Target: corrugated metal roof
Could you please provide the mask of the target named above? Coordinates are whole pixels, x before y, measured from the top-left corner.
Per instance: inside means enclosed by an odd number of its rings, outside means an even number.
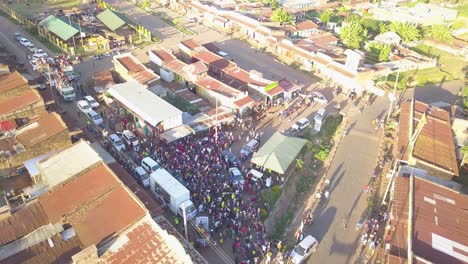
[[[66,124],[62,121],[61,116],[54,112],[48,114],[44,117],[35,122],[24,127],[20,129],[16,132],[16,137],[23,146],[28,147],[47,139],[67,129]]]
[[[76,23],[68,21],[65,21],[64,19],[51,15],[50,15],[39,23],[39,26],[41,26],[45,28],[60,38],[65,41],[67,41],[72,37],[78,33],[80,32],[79,27]]]
[[[159,123],[167,120],[182,114],[180,110],[175,107],[147,89],[136,81],[128,81],[128,82],[111,86],[108,91],[113,97],[147,122],[155,128]]]
[[[45,183],[50,187],[57,185],[69,179],[80,172],[97,163],[102,161],[98,154],[96,153],[86,141],[81,141],[76,143],[70,147],[48,158],[39,162],[37,166]]]
[[[17,88],[19,87],[28,85],[28,81],[18,72],[17,71],[1,76],[0,77],[0,93]]]
[[[32,90],[15,97],[14,97],[2,102],[0,102],[0,115],[5,114],[24,108],[24,107],[35,103],[42,99],[38,92],[36,90]]]
[[[118,29],[126,24],[131,24],[131,21],[124,15],[123,14],[107,9],[97,15],[96,17],[106,26],[112,31],[114,31]]]
[[[409,182],[409,177],[399,176],[395,178],[394,193],[393,205],[391,210],[393,231],[392,231],[390,244],[391,246],[389,254],[397,256],[404,259],[407,259],[407,253],[408,243],[407,239],[408,217],[409,203],[408,205]]]

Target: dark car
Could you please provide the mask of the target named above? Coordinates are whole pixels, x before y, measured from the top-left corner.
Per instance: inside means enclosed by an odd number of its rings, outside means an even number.
[[[227,150],[223,150],[225,151],[222,151],[222,156],[223,154],[224,158],[228,160],[230,165],[233,166],[238,166],[238,161],[239,163],[237,156],[231,152]]]

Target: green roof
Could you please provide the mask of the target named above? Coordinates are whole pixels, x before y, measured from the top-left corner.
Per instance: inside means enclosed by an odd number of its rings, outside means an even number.
[[[45,28],[63,40],[66,41],[68,40],[79,32],[79,25],[73,22],[51,15],[50,15],[39,23],[39,25]]]
[[[290,165],[295,159],[304,145],[306,144],[307,140],[299,138],[286,136],[278,132],[276,132],[253,156],[251,162],[259,166],[272,170],[283,175]]]
[[[118,29],[126,24],[132,24],[130,20],[125,16],[123,14],[106,9],[102,12],[96,16],[100,21],[112,31],[114,31]]]

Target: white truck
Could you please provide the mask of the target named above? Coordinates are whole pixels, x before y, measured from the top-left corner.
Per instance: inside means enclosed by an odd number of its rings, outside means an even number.
[[[60,86],[56,86],[58,87],[56,88],[59,94],[61,95],[64,100],[69,102],[75,100],[76,96],[74,89],[72,86],[66,86],[64,87]]]
[[[172,212],[177,215],[183,216],[185,212],[187,219],[191,219],[195,217],[197,213],[196,209],[194,205],[190,199],[190,191],[186,188],[166,170],[162,168],[150,174],[150,188],[153,193],[163,204],[167,204]]]
[[[320,108],[317,112],[314,117],[314,130],[315,132],[319,132],[324,121],[325,121],[326,115],[326,111],[324,108]]]

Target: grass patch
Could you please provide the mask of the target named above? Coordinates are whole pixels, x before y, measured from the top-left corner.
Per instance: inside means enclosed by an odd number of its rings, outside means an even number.
[[[199,112],[197,108],[187,101],[181,97],[176,95],[174,96],[170,95],[166,95],[168,96],[163,97],[163,99],[173,105],[180,110],[184,112],[186,112],[192,115],[196,114]]]
[[[194,32],[183,26],[180,22],[178,18],[174,19],[173,19],[166,14],[165,13],[157,12],[159,13],[150,12],[154,15],[158,17],[164,22],[169,25],[175,28],[179,31],[186,35],[191,35],[189,36],[195,35],[195,32]]]
[[[456,9],[459,13],[458,12],[458,17],[461,17],[468,18],[468,3],[463,3],[465,4],[460,4]]]
[[[424,44],[422,44],[413,48],[413,50],[419,53],[429,57],[437,58],[440,65],[440,70],[449,74],[453,76],[453,79],[460,79],[464,78],[463,68],[466,64],[460,57],[438,49]]]
[[[454,80],[453,76],[445,72],[441,71],[437,66],[433,68],[426,69],[420,70],[414,70],[406,72],[400,74],[398,81],[397,88],[400,90],[417,86],[423,86],[432,84],[436,84],[447,81]],[[396,72],[388,76],[387,82],[392,88],[396,80]]]
[[[33,28],[31,29],[26,29],[27,32],[44,45],[51,51],[55,53],[60,53],[64,51],[52,43],[46,38],[38,34],[38,30],[37,28]]]
[[[77,6],[81,4],[81,0],[49,0],[47,1],[27,1],[29,4],[29,8],[26,4],[26,2],[14,2],[8,5],[11,9],[18,13],[22,14],[29,17],[37,13],[41,13],[47,10],[60,9],[69,9],[73,7]]]
[[[327,117],[319,132],[315,133],[311,132],[311,128],[307,128],[303,136],[308,140],[307,147],[312,153],[315,159],[324,162],[328,157],[332,148],[334,143],[333,138],[343,119],[341,115],[331,116]]]
[[[283,235],[287,227],[292,220],[293,216],[294,216],[293,209],[290,209],[282,215],[277,221],[275,224],[275,228],[273,233],[269,236],[273,239],[277,239],[275,240],[282,239],[283,239]]]
[[[281,189],[277,184],[270,189],[266,189],[261,191],[261,199],[263,203],[267,203],[268,204],[268,208],[269,210],[273,209],[274,205],[281,195]]]
[[[2,16],[6,18],[11,22],[17,25],[19,24],[19,22],[13,18],[4,11],[1,8],[0,11],[0,16]]]

